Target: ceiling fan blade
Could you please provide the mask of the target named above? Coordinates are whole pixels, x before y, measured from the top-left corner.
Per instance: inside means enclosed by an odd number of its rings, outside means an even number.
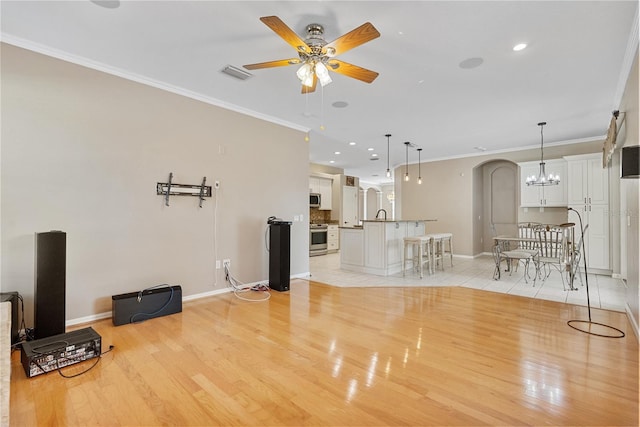
[[[328,69],[340,74],[368,83],[372,83],[377,77],[379,73],[370,70],[351,64],[345,62],[340,60],[333,59],[328,62]]]
[[[326,51],[329,56],[336,56],[365,43],[380,36],[380,34],[377,30],[371,23],[367,22],[324,46],[323,50]]]
[[[279,18],[276,16],[266,16],[259,19],[295,49],[302,52],[311,53],[309,46],[291,29]]]
[[[253,64],[243,65],[243,67],[249,70],[276,67],[292,65],[299,64],[301,61],[297,58],[290,58],[292,59],[287,59],[258,63]]]
[[[307,85],[302,85],[302,89],[301,92],[302,94],[306,94],[314,92],[316,88],[318,79],[317,78],[315,74],[314,73],[313,79],[313,83],[311,87],[305,86]]]

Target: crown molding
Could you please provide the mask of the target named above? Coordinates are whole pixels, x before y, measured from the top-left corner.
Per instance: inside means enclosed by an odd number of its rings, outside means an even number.
[[[180,87],[172,85],[102,63],[72,54],[40,44],[7,34],[1,32],[0,37],[0,42],[8,44],[81,66],[142,84],[175,94],[199,101],[269,122],[303,132],[309,132],[310,128],[306,127],[271,116],[267,115],[233,104],[211,97],[206,96]]]

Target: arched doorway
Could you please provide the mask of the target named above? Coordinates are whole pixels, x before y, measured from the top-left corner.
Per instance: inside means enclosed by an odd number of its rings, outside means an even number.
[[[518,210],[518,165],[508,160],[495,160],[478,165],[474,170],[474,194],[473,198],[474,226],[474,253],[491,253],[493,244],[493,237],[497,235],[513,235],[517,232]]]

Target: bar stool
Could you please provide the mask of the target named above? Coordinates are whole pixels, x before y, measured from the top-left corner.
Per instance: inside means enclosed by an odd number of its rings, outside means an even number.
[[[403,238],[404,244],[402,268],[404,278],[405,274],[406,264],[407,261],[412,261],[413,266],[418,269],[420,278],[423,278],[423,274],[424,264],[428,264],[428,271],[432,273],[433,269],[431,261],[431,254],[432,250],[430,245],[431,237],[427,236],[416,236],[412,237],[407,237]],[[409,258],[408,253],[410,247],[412,250],[412,257]]]
[[[434,265],[434,269],[437,268],[438,262],[439,260],[443,271],[444,269],[444,257],[449,255],[451,267],[453,267],[453,257],[452,240],[453,238],[452,233],[435,233],[427,235],[432,238],[432,253],[431,258]]]

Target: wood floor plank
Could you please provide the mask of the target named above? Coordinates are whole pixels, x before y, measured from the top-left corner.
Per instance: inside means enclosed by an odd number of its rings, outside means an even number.
[[[586,307],[457,287],[435,288],[340,288],[298,279],[292,281],[289,293],[274,292],[267,302],[249,303],[226,294],[185,303],[181,313],[114,328],[109,318],[90,325],[103,337],[103,351],[114,345],[94,369],[74,379],[64,379],[55,372],[26,379],[18,352],[12,353],[11,402],[11,426],[57,425],[439,425],[638,425],[638,343],[624,313],[592,309],[594,320],[616,327],[628,333],[623,339],[602,338],[577,331],[565,324],[570,319],[587,319]],[[90,361],[66,369],[81,371]]]

